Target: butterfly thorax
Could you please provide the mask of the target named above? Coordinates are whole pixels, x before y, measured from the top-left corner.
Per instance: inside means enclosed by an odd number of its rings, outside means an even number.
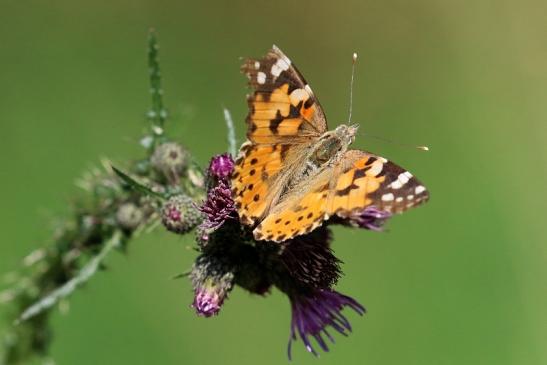
[[[284,192],[291,190],[290,189],[304,180],[319,173],[324,169],[329,167],[337,163],[347,150],[349,146],[353,141],[357,127],[351,126],[341,125],[333,131],[328,131],[323,134],[313,143],[309,147],[303,156],[304,163],[298,165],[302,167],[295,171],[285,186]]]

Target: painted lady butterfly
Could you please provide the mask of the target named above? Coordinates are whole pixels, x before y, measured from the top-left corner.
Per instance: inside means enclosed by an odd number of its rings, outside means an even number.
[[[249,113],[247,119],[247,140],[241,147],[232,179],[233,195],[240,220],[243,224],[255,227],[253,232],[255,239],[280,242],[312,231],[333,215],[346,219],[353,211],[360,211],[369,206],[392,213],[399,213],[427,201],[429,196],[427,190],[412,174],[384,158],[362,151],[348,149],[356,134],[357,126],[340,125],[334,131],[328,131],[325,115],[310,87],[293,64],[278,47],[274,46],[265,57],[257,60],[247,59],[241,69],[249,78],[249,84],[254,90],[254,94],[248,97]]]

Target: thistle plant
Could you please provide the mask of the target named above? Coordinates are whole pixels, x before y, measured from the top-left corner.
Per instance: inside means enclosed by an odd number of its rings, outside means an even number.
[[[77,183],[85,192],[73,207],[72,212],[55,231],[50,244],[33,252],[23,259],[21,270],[6,275],[7,288],[0,294],[0,301],[10,305],[9,320],[11,325],[3,337],[0,365],[24,364],[34,357],[48,358],[48,348],[52,338],[49,317],[53,309],[63,306],[68,297],[100,271],[104,271],[103,259],[112,251],[124,252],[134,237],[160,227],[178,235],[195,234],[198,255],[188,274],[194,293],[191,306],[198,316],[209,317],[218,315],[233,289],[237,286],[253,294],[265,297],[274,287],[286,294],[292,311],[289,329],[289,358],[293,341],[300,339],[310,353],[317,354],[318,348],[328,352],[327,341],[335,342],[330,329],[346,336],[352,329],[342,310],[349,308],[362,315],[366,309],[354,299],[333,289],[341,274],[340,262],[331,249],[332,237],[327,223],[308,234],[279,243],[255,240],[250,229],[240,223],[232,195],[231,178],[234,168],[235,148],[235,133],[229,111],[224,111],[228,132],[228,153],[213,157],[205,170],[196,163],[191,153],[178,141],[172,139],[167,132],[168,113],[164,106],[156,36],[151,30],[148,43],[148,58],[151,106],[147,115],[150,127],[140,141],[144,154],[133,162],[115,164],[103,159],[100,167],[87,172]],[[342,224],[379,231],[390,214],[373,208],[368,208],[342,221],[331,220],[329,224]]]
[[[194,204],[204,198],[204,177],[202,171],[185,148],[178,142],[171,139],[165,129],[168,113],[163,104],[161,78],[158,60],[158,46],[155,33],[150,31],[148,43],[148,62],[151,102],[147,117],[150,128],[140,140],[144,154],[133,162],[119,164],[119,170],[108,160],[102,160],[100,166],[84,174],[76,183],[85,193],[77,199],[70,214],[55,230],[50,244],[33,252],[23,259],[22,268],[3,277],[7,287],[0,294],[0,301],[10,306],[8,320],[11,325],[2,336],[2,348],[0,352],[0,364],[5,365],[28,363],[34,357],[47,359],[49,345],[52,339],[49,317],[54,308],[61,307],[72,294],[98,272],[104,270],[103,259],[113,250],[123,253],[132,239],[157,227],[163,222],[166,228],[178,233],[187,233],[201,222],[201,214]]]

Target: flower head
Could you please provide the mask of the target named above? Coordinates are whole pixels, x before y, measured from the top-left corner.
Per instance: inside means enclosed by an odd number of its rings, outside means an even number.
[[[220,179],[216,186],[212,188],[208,191],[206,201],[198,209],[204,214],[205,219],[201,227],[210,230],[208,231],[213,231],[219,228],[227,219],[235,217],[235,208],[231,190],[228,183]]]
[[[199,226],[197,239],[200,246],[206,245],[209,239],[210,234],[222,226],[226,220],[237,217],[231,191],[229,177],[234,169],[234,162],[229,154],[225,154],[216,156],[211,159],[209,170],[209,176],[213,178],[210,182],[207,192],[207,197],[205,201],[198,209],[204,214],[205,218],[204,222]]]
[[[163,225],[169,230],[176,233],[184,233],[188,232],[201,222],[202,218],[201,213],[196,208],[191,198],[185,195],[176,195],[169,198],[164,204],[161,210],[161,216]]]
[[[231,290],[233,286],[234,279],[234,275],[227,265],[224,264],[222,260],[217,257],[209,255],[201,255],[196,261],[193,266],[190,276],[194,289],[195,296],[192,305],[196,312],[200,316],[209,317],[218,314],[224,301]]]
[[[209,317],[218,314],[225,299],[227,291],[220,284],[215,283],[211,278],[203,283],[203,285],[195,289],[195,297],[192,306],[196,311],[199,316]]]
[[[377,231],[383,231],[383,226],[386,222],[391,216],[389,212],[380,210],[373,206],[369,206],[359,212],[353,213],[349,217],[351,225],[356,226],[367,229]]]
[[[209,170],[209,175],[214,177],[218,179],[225,179],[230,176],[233,170],[234,166],[234,162],[230,154],[226,153],[227,154],[218,155],[212,158],[209,167],[208,172]]]
[[[151,158],[151,164],[154,169],[165,176],[170,183],[178,183],[179,177],[186,167],[188,163],[189,156],[187,151],[180,145],[174,142],[167,142],[156,147]]]
[[[136,204],[129,202],[127,203],[121,204],[116,213],[116,219],[118,223],[122,228],[130,231],[135,229],[142,223],[144,218],[144,213]]]
[[[314,290],[308,293],[295,294],[290,296],[292,309],[292,315],[291,328],[288,349],[288,356],[291,360],[291,350],[292,342],[297,340],[297,336],[301,338],[307,350],[317,356],[318,354],[310,341],[309,337],[313,337],[324,352],[330,351],[322,334],[334,343],[334,339],[327,330],[327,327],[331,327],[341,334],[346,335],[351,331],[351,326],[349,322],[341,312],[343,308],[347,306],[362,316],[366,312],[365,308],[352,298],[332,290]]]

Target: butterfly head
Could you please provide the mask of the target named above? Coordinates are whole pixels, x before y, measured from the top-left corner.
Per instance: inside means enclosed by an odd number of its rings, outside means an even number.
[[[355,136],[357,132],[359,126],[357,124],[349,125],[341,124],[343,125],[338,126],[334,131],[337,138],[339,138],[343,145],[347,146],[354,142]]]

